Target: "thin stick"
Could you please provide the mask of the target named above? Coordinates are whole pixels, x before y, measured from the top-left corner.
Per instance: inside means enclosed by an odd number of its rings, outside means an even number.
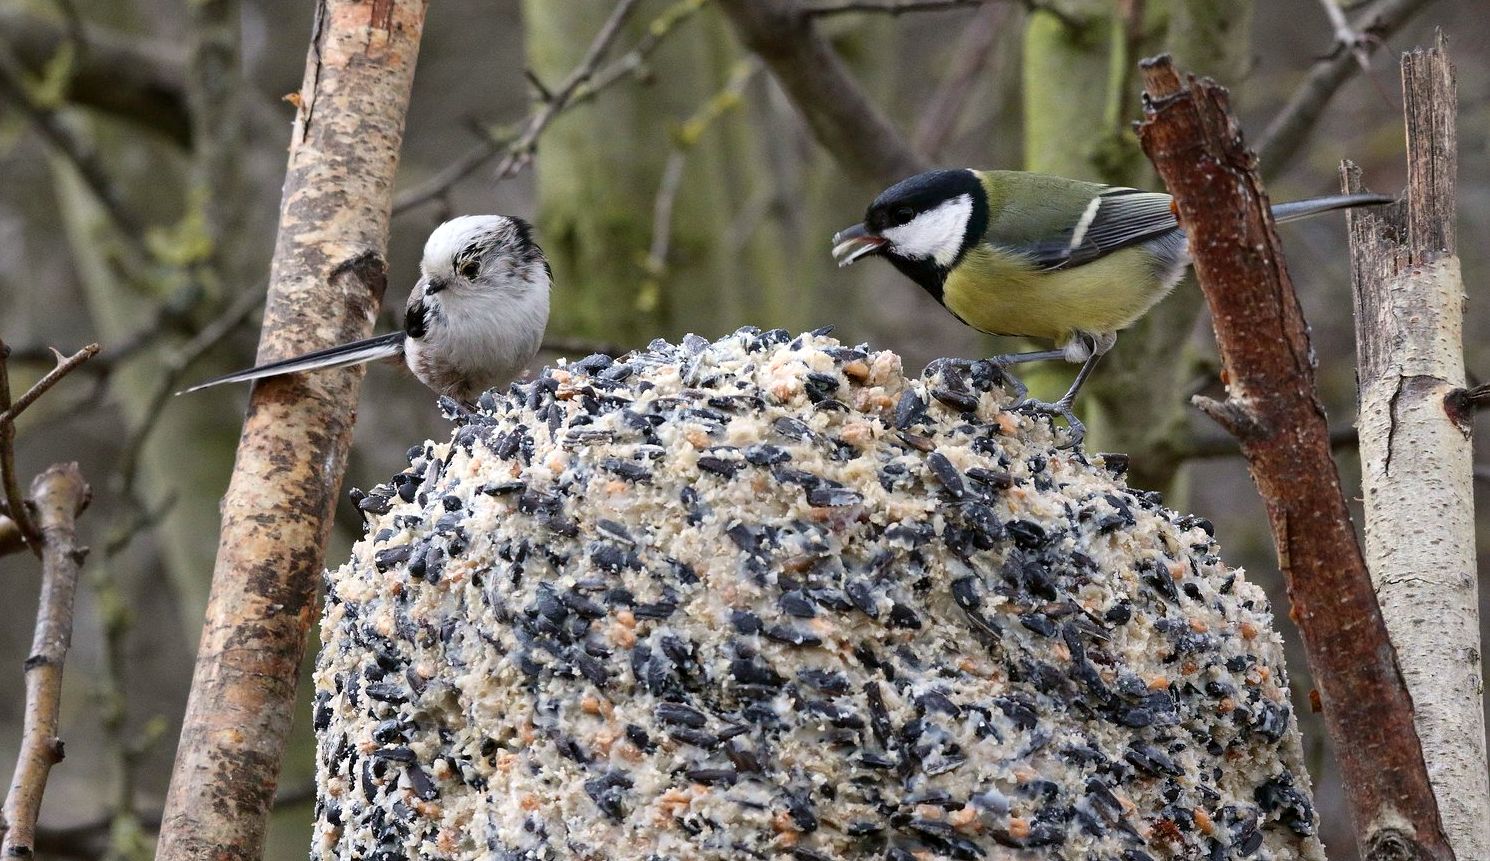
[[[1352,53],[1344,50],[1333,50],[1316,63],[1306,78],[1262,133],[1257,151],[1265,170],[1272,174],[1292,160],[1320,118],[1336,92],[1362,68]],[[1365,49],[1373,49],[1403,26],[1433,0],[1381,0],[1362,14],[1353,30],[1370,38]]]
[[[58,364],[49,372],[34,384],[20,397],[0,410],[0,424],[13,424],[16,418],[41,396],[63,378],[100,351],[100,344],[94,343],[86,346],[71,356],[64,357],[53,351]]]
[[[557,90],[551,91],[539,85],[540,105],[522,122],[522,130],[514,136],[493,134],[428,180],[397,195],[393,205],[394,215],[442,196],[457,182],[469,175],[499,153],[505,153],[495,172],[496,181],[509,178],[523,169],[529,161],[538,138],[557,116],[581,101],[579,96],[592,81],[591,94],[616,82],[639,66],[642,60],[660,41],[660,35],[645,41],[615,65],[608,67],[604,76],[596,74],[600,62],[639,0],[620,0],[589,46],[584,55]]]
[[[966,26],[955,50],[947,75],[933,94],[917,123],[913,137],[915,148],[929,157],[935,157],[946,144],[956,126],[968,99],[992,55],[992,48],[1010,13],[1008,4],[987,4]]]
[[[1268,512],[1277,552],[1337,756],[1363,859],[1453,859],[1444,835],[1413,722],[1412,704],[1399,669],[1356,537],[1330,449],[1328,428],[1316,392],[1309,332],[1282,255],[1253,154],[1245,148],[1225,90],[1210,80],[1183,82],[1167,56],[1143,64],[1146,94],[1145,117],[1139,128],[1139,141],[1175,199],[1179,220],[1190,236],[1196,276],[1209,304],[1228,385],[1226,401],[1196,398],[1196,405],[1238,438]]]
[[[8,826],[0,851],[6,857],[24,857],[33,854],[36,823],[51,767],[63,759],[63,745],[58,733],[63,667],[70,644],[73,619],[73,601],[85,551],[76,544],[76,517],[89,502],[89,489],[76,464],[54,465],[33,480],[30,493],[41,531],[42,586],[31,652],[25,663],[26,696],[21,745],[13,778],[3,807],[4,821]]]

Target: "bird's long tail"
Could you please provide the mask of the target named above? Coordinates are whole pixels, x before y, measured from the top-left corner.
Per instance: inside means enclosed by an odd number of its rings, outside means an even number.
[[[348,366],[401,355],[404,348],[405,332],[395,332],[330,348],[232,373],[208,380],[177,393],[183,394],[226,383],[244,382],[284,374]]]
[[[1324,196],[1272,205],[1272,213],[1275,221],[1280,223],[1305,218],[1328,211],[1362,206],[1386,204],[1395,201],[1392,196],[1382,194],[1361,193]]]

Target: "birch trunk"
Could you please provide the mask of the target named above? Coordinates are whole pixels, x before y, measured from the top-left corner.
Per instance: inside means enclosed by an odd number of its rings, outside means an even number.
[[[350,440],[361,372],[355,370],[275,378],[256,385],[240,442],[237,463],[226,495],[213,585],[162,827],[158,859],[256,859],[262,855],[265,827],[291,721],[300,663],[315,610],[315,592]],[[292,135],[259,357],[264,362],[369,335],[382,297],[391,194],[425,11],[425,0],[320,0]]]
[[[1440,36],[1435,48],[1404,55],[1402,65],[1410,180],[1405,205],[1351,211],[1350,226],[1360,403],[1358,421],[1366,527],[1365,548],[1368,566],[1414,707],[1414,718],[1447,836],[1459,859],[1490,858],[1490,786],[1487,775],[1475,561],[1470,427],[1468,417],[1454,407],[1454,393],[1465,386],[1462,330],[1465,295],[1455,248],[1455,77]],[[1360,170],[1347,164],[1344,187],[1353,192],[1361,188]]]

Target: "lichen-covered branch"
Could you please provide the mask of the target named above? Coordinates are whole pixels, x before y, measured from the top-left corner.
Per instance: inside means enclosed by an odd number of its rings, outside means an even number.
[[[54,465],[34,479],[28,498],[36,513],[42,563],[41,594],[30,655],[25,662],[25,706],[21,745],[3,812],[6,830],[0,852],[5,857],[26,857],[33,854],[36,824],[51,767],[63,759],[63,745],[58,733],[63,667],[70,644],[73,624],[73,601],[86,549],[77,544],[75,519],[89,501],[90,491],[75,463]]]
[[[361,371],[348,371],[274,378],[254,387],[229,488],[222,502],[222,526],[211,595],[167,802],[157,858],[173,861],[190,858],[258,859],[291,718],[298,672],[314,610],[314,594],[350,439]],[[384,259],[394,177],[426,6],[425,0],[384,0],[370,4],[342,0],[318,2],[304,81],[300,90],[258,359],[266,361],[363,337],[371,331],[386,282]]]
[[[1313,354],[1305,321],[1285,265],[1253,154],[1245,146],[1224,89],[1210,80],[1182,80],[1167,57],[1143,64],[1147,102],[1138,138],[1175,199],[1180,221],[1190,235],[1196,276],[1207,298],[1226,375],[1228,396],[1224,402],[1197,399],[1197,404],[1238,438],[1269,515],[1281,567],[1318,689],[1363,858],[1451,859],[1414,726],[1412,708],[1356,538],[1330,449],[1327,423],[1315,390]]]
[[[730,20],[740,40],[764,61],[818,141],[855,180],[886,185],[926,169],[929,163],[908,144],[902,134],[869,99],[827,40],[816,29],[807,10],[796,0],[719,0],[719,5]]]
[[[1490,783],[1487,778],[1475,548],[1470,416],[1452,408],[1451,397],[1466,385],[1462,336],[1465,291],[1455,247],[1456,99],[1453,70],[1440,36],[1437,47],[1403,55],[1402,70],[1408,153],[1408,186],[1405,204],[1349,213],[1358,364],[1360,445],[1367,563],[1415,710],[1414,717],[1449,842],[1460,859],[1490,858]],[[1362,190],[1360,170],[1347,164],[1343,184],[1348,191]]]

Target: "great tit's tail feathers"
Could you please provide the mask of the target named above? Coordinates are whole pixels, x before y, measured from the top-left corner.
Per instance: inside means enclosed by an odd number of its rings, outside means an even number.
[[[402,355],[406,333],[395,332],[330,348],[232,373],[208,380],[177,393],[183,394],[222,384],[250,381],[285,374],[348,366]]]
[[[1369,193],[1345,194],[1325,196],[1272,205],[1272,211],[1275,221],[1280,223],[1305,218],[1328,211],[1363,206],[1379,205],[1393,202],[1395,198],[1389,195]]]

